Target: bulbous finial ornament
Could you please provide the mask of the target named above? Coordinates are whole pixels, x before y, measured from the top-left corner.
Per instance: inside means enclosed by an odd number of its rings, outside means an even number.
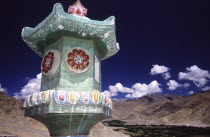
[[[73,5],[69,7],[68,12],[70,14],[72,14],[82,16],[86,16],[87,14],[87,9],[81,4],[80,0],[77,0]]]

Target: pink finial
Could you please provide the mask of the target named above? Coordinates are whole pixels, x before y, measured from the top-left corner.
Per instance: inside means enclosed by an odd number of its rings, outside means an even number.
[[[78,0],[72,5],[74,6],[70,6],[68,10],[68,13],[71,14],[82,16],[86,16],[87,14],[87,9],[81,4],[80,0]]]

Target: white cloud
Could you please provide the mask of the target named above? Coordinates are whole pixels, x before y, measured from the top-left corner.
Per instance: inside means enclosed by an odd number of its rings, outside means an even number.
[[[138,83],[134,84],[131,88],[125,87],[120,83],[117,83],[117,84],[113,86],[109,86],[109,91],[104,91],[104,95],[105,94],[110,97],[117,96],[119,92],[120,93],[129,93],[124,97],[131,98],[136,98],[141,97],[145,95],[150,94],[162,92],[162,89],[160,87],[161,83],[160,85],[157,81],[152,81],[151,83],[147,85],[148,84],[142,83],[144,84]]]
[[[103,93],[107,96],[110,97],[118,95],[117,94],[115,95],[110,95],[112,94],[108,91],[104,91]]]
[[[134,89],[134,92],[130,94],[127,94],[126,97],[129,98],[136,98],[141,97],[148,94],[158,93],[162,92],[162,89],[160,88],[161,84],[160,84],[156,81],[152,81],[151,83],[147,85],[148,84],[143,83],[145,84],[137,83],[131,87]]]
[[[2,87],[0,82],[0,91],[2,91],[6,93],[7,93],[7,89]]]
[[[163,73],[162,75],[165,80],[169,79],[170,77],[171,79],[171,76],[169,72],[165,72],[167,73]]]
[[[170,69],[167,67],[159,65],[155,64],[157,65],[153,65],[153,67],[150,72],[151,75],[155,75],[162,74],[163,78],[167,80],[167,79],[171,78],[171,76],[169,72]]]
[[[121,83],[117,83],[116,85],[110,85],[109,87],[109,91],[104,91],[104,94],[110,97],[113,97],[118,95],[118,92],[125,93],[132,93],[133,91],[134,90],[123,86]]]
[[[194,91],[191,91],[187,93],[190,95],[194,94]]]
[[[188,68],[186,68],[186,72],[180,72],[178,75],[180,80],[188,80],[193,81],[196,86],[200,88],[204,87],[208,82],[210,78],[210,74],[209,71],[200,69],[197,65],[194,65]]]
[[[25,97],[34,93],[36,93],[40,92],[41,80],[42,73],[41,75],[41,73],[37,75],[36,78],[30,79],[26,85],[21,89],[20,93],[15,93],[14,97],[16,98]]]
[[[174,80],[170,80],[167,84],[168,85],[168,89],[171,90],[175,90],[179,87],[181,87],[181,84],[180,84]]]
[[[186,83],[182,84],[182,87],[187,88],[191,86],[189,83]]]
[[[115,93],[119,91],[120,92],[124,93],[128,93],[133,92],[133,90],[129,88],[125,87],[120,83],[118,83],[114,86],[109,86],[109,91],[113,93]]]
[[[167,84],[169,90],[176,90],[178,88],[182,87],[186,88],[190,86],[191,85],[187,83],[181,84],[180,84],[174,80],[170,80]]]
[[[161,74],[169,71],[169,68],[164,66],[157,65],[153,65],[153,69],[152,67],[150,74],[151,72],[151,75]]]
[[[205,91],[207,90],[210,90],[210,86],[209,87],[205,87],[201,89]]]

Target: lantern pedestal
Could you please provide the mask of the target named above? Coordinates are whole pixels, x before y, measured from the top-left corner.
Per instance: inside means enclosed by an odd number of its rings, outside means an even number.
[[[37,116],[31,117],[39,121],[45,125],[48,129],[50,133],[50,136],[83,136],[88,135],[90,130],[95,124],[99,122],[106,117],[103,116],[105,115],[91,114],[47,114],[49,115]]]

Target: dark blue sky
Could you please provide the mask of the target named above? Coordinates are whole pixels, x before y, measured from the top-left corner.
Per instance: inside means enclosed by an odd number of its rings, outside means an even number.
[[[119,42],[121,49],[118,54],[102,62],[103,86],[103,90],[108,90],[110,85],[114,85],[119,82],[124,86],[129,88],[136,83],[144,83],[148,84],[154,80],[161,84],[162,93],[173,94],[181,94],[186,95],[190,91],[200,92],[203,89],[196,87],[192,80],[182,80],[178,79],[179,72],[186,72],[186,68],[196,65],[201,69],[210,71],[210,10],[210,0],[135,0],[131,1],[121,0],[82,0],[83,5],[88,9],[88,18],[96,20],[103,20],[111,16],[116,16],[117,41]],[[34,78],[40,71],[40,64],[42,59],[31,50],[21,39],[21,29],[26,26],[34,27],[44,19],[51,13],[54,4],[58,2],[62,4],[66,12],[69,5],[75,2],[72,0],[37,0],[33,1],[29,0],[13,1],[3,0],[1,3],[0,15],[1,13],[1,35],[0,66],[0,83],[2,87],[7,89],[10,95],[21,90],[23,86],[27,85],[29,79]],[[162,65],[170,68],[171,79],[166,80],[160,75],[150,75],[150,71],[154,64]],[[180,87],[170,92],[166,83],[170,80],[176,80],[179,84],[187,83],[191,85],[187,88]],[[208,81],[205,86],[209,88],[210,84]],[[120,92],[119,97],[125,97]]]

